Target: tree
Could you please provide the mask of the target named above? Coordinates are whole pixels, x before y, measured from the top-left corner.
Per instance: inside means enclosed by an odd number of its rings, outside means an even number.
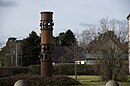
[[[102,78],[102,79],[106,81],[111,80],[127,80],[128,69],[127,66],[127,64],[128,66],[127,61],[125,57],[124,50],[120,49],[119,49],[115,46],[107,46],[107,44],[105,49],[101,49],[100,51],[101,52],[96,55],[97,59],[96,57],[97,60],[95,61],[97,66],[98,66],[98,72]]]
[[[1,49],[0,54],[0,66],[4,66],[4,53]]]
[[[60,36],[54,37],[54,39],[55,45],[66,46],[70,46],[77,41],[76,40],[74,33],[73,33],[70,29],[65,32],[66,33],[62,32],[58,35]]]
[[[93,40],[96,39],[94,38],[98,36],[97,31],[96,25],[89,25],[85,28],[87,29],[83,31],[80,36],[79,43],[81,47],[86,48],[87,48],[88,44]]]
[[[3,52],[1,48],[2,43],[0,41],[0,65],[4,65],[3,62],[4,62],[3,59],[4,61],[3,56]]]
[[[27,38],[23,39],[22,44],[22,48],[21,46],[22,52],[22,64],[23,66],[27,66],[35,64],[38,64],[40,61],[39,54],[40,56],[40,37],[35,33],[37,32],[32,31]]]
[[[84,52],[83,48],[82,48],[77,45],[73,45],[71,46],[66,46],[65,51],[66,51],[63,55],[63,56],[65,59],[67,63],[72,62],[74,62],[78,60],[83,60],[84,58]]]
[[[124,42],[128,41],[128,28],[127,21],[112,19],[110,21],[108,18],[104,18],[100,20],[99,25],[87,24],[87,26],[86,26],[84,31],[81,33],[80,37],[79,41],[80,40],[79,42],[80,46],[84,47],[86,46],[93,40],[101,34],[105,33],[109,31],[113,31],[115,33],[122,43],[126,43]]]
[[[14,37],[10,37],[10,39],[9,37],[6,43],[6,47],[5,45],[1,50],[1,60],[2,66],[7,66],[12,67],[16,65],[16,39],[18,39]]]
[[[68,29],[64,35],[63,40],[63,45],[69,46],[74,44],[75,42],[76,44],[76,39],[74,34],[69,28],[69,31]]]
[[[84,57],[85,54],[84,49],[80,47],[77,45],[72,45],[71,47],[67,48],[67,52],[65,53],[66,55],[66,57],[71,58],[74,63],[75,61],[75,69],[74,67],[75,71],[75,79],[77,79],[77,68],[78,70],[76,61],[80,61],[85,59],[85,55]]]
[[[118,38],[117,40],[117,36],[113,33],[115,32],[109,31],[105,33],[100,35],[99,36],[97,40],[93,41],[93,43],[89,49],[91,50],[88,52],[94,53],[95,57],[96,58],[95,63],[98,67],[98,73],[101,75],[102,79],[107,81],[108,80],[119,80],[126,79],[128,73],[127,68],[128,70],[127,65],[127,55],[125,53],[125,45],[124,47]],[[93,51],[92,49],[93,47]]]
[[[84,43],[84,45],[81,45],[82,47],[86,47],[87,51],[88,54],[93,54],[96,60],[95,59],[95,64],[98,65],[98,71],[102,78],[102,79],[107,80],[113,79],[116,80],[120,80],[126,78],[127,74],[128,74],[126,70],[128,69],[127,66],[128,68],[127,62],[128,64],[127,58],[127,54],[126,52],[128,48],[127,44],[128,31],[126,23],[123,21],[116,20],[114,19],[110,20],[106,19],[103,18],[100,22],[99,27],[98,25],[92,29],[93,28],[89,26],[87,27],[88,29],[84,31],[84,32],[81,38],[82,38],[81,43],[82,44]],[[84,42],[82,41],[83,40],[87,41],[86,43]],[[91,32],[91,29],[93,30]],[[90,37],[89,39],[87,38]],[[93,31],[94,30],[96,31]],[[88,31],[90,32],[87,32]],[[94,32],[96,33],[93,33]],[[87,36],[89,37],[86,37]],[[85,45],[86,44],[86,46]]]
[[[65,46],[65,52],[64,52],[62,57],[60,58],[61,62],[63,60],[67,62],[67,63],[71,62],[75,62],[76,60],[80,60],[84,59],[84,55],[83,57],[84,53],[84,49],[80,47],[79,46],[76,38],[74,34],[71,30],[67,30],[65,33],[61,33],[60,32],[59,37],[63,46]]]

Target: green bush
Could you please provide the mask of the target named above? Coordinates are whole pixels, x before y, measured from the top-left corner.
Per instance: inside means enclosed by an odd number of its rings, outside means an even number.
[[[56,65],[53,67],[53,71],[54,75],[74,75],[75,73],[75,64],[59,64],[57,65]],[[96,67],[96,65],[88,65],[82,64],[78,64],[77,67],[77,74],[80,75],[96,75],[98,74],[94,71]]]
[[[55,76],[51,77],[47,79],[43,82],[41,86],[45,86],[49,85],[53,86],[52,85],[62,86],[60,85],[80,85],[82,84],[78,81],[72,78],[64,76]]]
[[[53,75],[74,75],[75,73],[75,64],[56,64],[58,65],[54,65],[53,68]],[[97,75],[97,72],[93,71],[96,69],[96,65],[85,65],[79,64],[81,65],[77,65],[77,74],[80,75]],[[29,67],[29,73],[32,74],[36,74],[40,75],[40,65],[32,65],[30,66]]]
[[[54,75],[74,75],[74,65],[70,64],[72,65],[68,64],[57,64],[59,65],[55,65],[53,68],[53,71]]]
[[[29,68],[29,73],[34,74],[36,74],[40,75],[40,65],[30,65]]]
[[[13,75],[21,74],[24,73],[22,74],[27,74],[29,72],[29,68],[27,67],[14,67],[13,70]]]
[[[21,74],[19,75],[15,75],[13,76],[0,78],[0,85],[3,86],[14,86],[15,82],[18,80],[23,79],[27,81],[30,80],[31,81],[33,79],[37,79],[38,76],[34,75],[36,76],[33,75],[25,74]]]
[[[46,79],[37,75],[32,75],[26,74],[28,75],[24,74],[19,74],[21,75],[17,75],[10,77],[0,78],[0,85],[3,86],[14,86],[15,82],[18,80],[22,79],[26,81],[28,85],[29,86],[50,86],[54,85],[58,86],[59,84],[59,86],[64,85],[78,85],[82,84],[78,81],[69,77],[63,76],[55,76],[47,78]]]
[[[12,75],[13,75],[12,69],[14,68],[4,67],[0,67],[0,77],[6,77]]]
[[[26,67],[0,67],[0,77],[6,77],[14,75],[23,73],[26,74],[28,73],[28,68]]]

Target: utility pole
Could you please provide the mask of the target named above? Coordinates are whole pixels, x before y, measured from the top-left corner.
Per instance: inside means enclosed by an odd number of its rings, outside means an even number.
[[[75,60],[75,79],[77,79],[77,62]]]
[[[17,47],[17,42],[15,42],[15,49],[16,61],[16,68],[18,65],[18,58]]]
[[[10,54],[10,60],[9,58],[10,62],[9,66],[12,67],[13,65],[13,58],[12,54],[13,56],[12,45],[12,39],[9,40],[10,53],[9,56]]]

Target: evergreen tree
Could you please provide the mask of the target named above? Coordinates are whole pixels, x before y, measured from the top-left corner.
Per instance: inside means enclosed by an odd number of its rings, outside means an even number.
[[[69,28],[69,31],[68,29],[64,35],[63,40],[64,45],[69,46],[71,46],[76,43],[76,39],[74,34]]]
[[[23,39],[22,45],[21,50],[22,48],[22,64],[23,66],[27,66],[35,64],[38,64],[40,61],[39,55],[40,53],[40,37],[35,33],[37,32],[32,31],[27,38]]]
[[[68,30],[64,33],[65,32],[60,33],[59,36],[55,37],[54,40],[55,45],[67,46],[71,46],[75,43],[77,43],[77,42],[74,34],[70,29]]]

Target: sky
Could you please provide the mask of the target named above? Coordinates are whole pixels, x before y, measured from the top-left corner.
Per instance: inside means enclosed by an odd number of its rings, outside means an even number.
[[[36,31],[39,36],[40,32],[40,26],[39,28],[40,20],[40,12],[43,11],[52,11],[54,12],[53,16],[54,16],[53,20],[55,25],[54,26],[53,35],[56,36],[61,32],[63,32],[69,29],[71,29],[74,33],[78,28],[79,33],[83,33],[81,32],[85,29],[85,25],[88,24],[98,24],[101,19],[104,18],[108,17],[109,19],[126,20],[126,18],[130,12],[130,0],[0,0],[0,41],[1,43],[5,43],[9,37],[15,37],[19,39],[21,39],[26,38],[31,31]]]

